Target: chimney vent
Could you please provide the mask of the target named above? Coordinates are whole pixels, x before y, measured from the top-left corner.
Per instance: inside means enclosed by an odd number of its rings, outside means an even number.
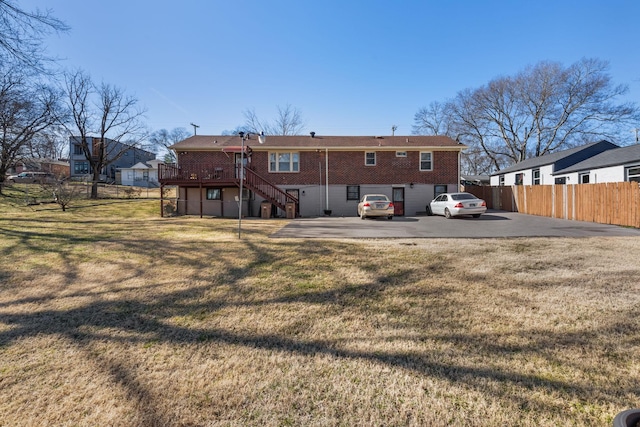
[[[313,132],[310,132],[311,137],[314,138],[315,136],[315,132],[311,131]]]

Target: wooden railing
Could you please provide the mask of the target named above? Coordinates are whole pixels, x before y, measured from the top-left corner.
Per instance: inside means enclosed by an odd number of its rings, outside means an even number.
[[[172,165],[159,165],[158,176],[159,182],[164,184],[168,183],[181,185],[179,183],[201,183],[205,184],[220,183],[222,184],[240,186],[240,177],[239,165],[230,164],[199,164],[183,168]],[[280,208],[286,211],[286,203],[298,203],[298,199],[292,195],[287,193],[265,178],[260,175],[250,168],[244,168],[245,173],[244,186]]]
[[[245,176],[244,185],[264,198],[279,207],[280,209],[285,210],[287,202],[294,202],[297,206],[298,199],[282,190],[261,176],[251,169],[245,169]]]
[[[174,165],[159,165],[158,176],[160,182],[167,181],[179,182],[182,181],[186,182],[195,181],[212,181],[216,180],[227,181],[233,181],[238,179],[235,173],[235,169],[234,165],[224,164],[199,164],[184,168],[178,167]]]

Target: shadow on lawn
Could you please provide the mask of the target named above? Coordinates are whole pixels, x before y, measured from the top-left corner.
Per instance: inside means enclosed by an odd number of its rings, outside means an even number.
[[[123,362],[93,350],[93,344],[106,341],[143,344],[150,341],[173,344],[199,344],[205,342],[215,342],[310,356],[321,354],[340,359],[365,360],[412,371],[422,375],[463,383],[483,393],[494,393],[501,398],[514,400],[522,408],[528,404],[523,397],[505,395],[495,383],[506,384],[533,393],[542,388],[549,393],[572,396],[585,401],[597,398],[624,405],[623,396],[637,393],[635,389],[621,390],[613,383],[608,389],[594,390],[591,386],[544,378],[538,375],[474,366],[447,363],[443,354],[427,354],[411,352],[366,352],[342,348],[339,343],[305,339],[284,334],[241,333],[213,327],[191,328],[168,325],[169,319],[176,316],[189,316],[196,312],[213,313],[227,307],[240,306],[266,306],[291,303],[322,304],[339,313],[342,308],[355,308],[367,314],[386,309],[378,304],[386,291],[402,292],[401,288],[424,273],[409,266],[402,266],[392,274],[383,274],[374,262],[364,265],[372,278],[368,283],[355,285],[348,282],[337,288],[321,290],[299,289],[285,295],[256,299],[240,282],[266,266],[279,265],[286,266],[287,260],[277,251],[268,252],[252,242],[243,241],[244,254],[251,261],[241,268],[229,264],[218,271],[225,281],[220,284],[212,283],[206,257],[190,257],[183,246],[167,244],[163,249],[162,259],[179,267],[190,266],[201,267],[194,275],[183,280],[204,282],[209,284],[167,293],[160,292],[166,283],[159,283],[143,286],[148,291],[159,290],[152,297],[130,298],[131,289],[80,293],[66,293],[63,297],[78,296],[93,297],[93,301],[79,308],[63,309],[44,309],[26,313],[0,312],[0,322],[11,327],[0,333],[0,347],[5,347],[17,340],[40,335],[63,336],[73,341],[89,357],[96,358],[106,374],[127,391],[129,398],[137,402],[138,414],[144,425],[170,425],[172,421],[165,414],[166,409],[156,406],[151,392],[136,377],[136,373]],[[574,346],[577,352],[597,337],[619,334],[621,326],[614,324],[599,330],[554,334],[547,331],[527,340],[528,344],[500,345],[505,333],[485,334],[459,334],[450,328],[447,316],[450,309],[445,301],[448,289],[435,287],[433,293],[420,295],[424,309],[437,312],[431,330],[438,329],[438,321],[447,333],[437,335],[418,332],[410,338],[414,340],[437,340],[487,357],[526,353],[552,360],[547,349],[559,346]],[[33,241],[67,239],[69,245],[100,241],[100,236],[79,240],[67,234],[55,235],[34,231],[14,234],[22,244],[37,246]],[[303,242],[294,244],[301,256],[313,257],[337,251],[347,254],[355,249],[353,245],[332,242],[330,248],[316,242],[312,246]],[[47,295],[14,301],[4,306],[38,302],[42,305],[61,296],[54,290]],[[127,246],[130,251],[142,251],[154,242],[140,239],[110,242]],[[437,257],[425,274],[436,277],[447,270],[447,259]],[[229,293],[225,298],[207,299],[205,294],[217,286],[225,286]],[[122,268],[131,268],[125,280],[142,274],[148,266],[129,265],[123,259]],[[212,242],[203,251],[224,253],[224,244]],[[72,271],[65,271],[64,276],[68,285],[78,279]],[[72,266],[77,260],[70,249],[63,257]],[[416,319],[416,324],[406,328],[415,333],[424,319]],[[127,334],[101,334],[100,330],[120,330]],[[529,332],[516,330],[515,335],[521,338]],[[122,299],[112,299],[117,292],[123,292]],[[294,243],[286,242],[281,244],[283,248]],[[101,297],[109,293],[110,299]]]

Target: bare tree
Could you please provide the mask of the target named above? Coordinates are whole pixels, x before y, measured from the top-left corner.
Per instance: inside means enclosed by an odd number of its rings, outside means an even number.
[[[598,139],[609,139],[615,141],[620,135],[628,133],[640,120],[638,107],[633,103],[616,101],[628,91],[627,86],[613,84],[608,73],[608,62],[592,59],[583,59],[565,68],[557,63],[543,62],[528,68],[513,77],[500,77],[477,89],[460,92],[450,104],[452,127],[466,145],[482,148],[496,169],[533,157]]]
[[[268,135],[298,135],[302,133],[305,127],[301,111],[289,104],[284,107],[277,106],[278,115],[272,123],[260,121],[254,109],[244,111],[245,121],[245,125],[239,128],[246,132],[257,133],[263,132]]]
[[[137,99],[126,95],[122,89],[108,84],[95,85],[87,73],[80,71],[65,75],[67,101],[70,112],[71,120],[62,123],[71,135],[76,136],[86,159],[89,165],[92,176],[92,185],[91,198],[97,198],[100,175],[107,166],[121,157],[132,148],[142,148],[145,135],[142,119],[145,111],[139,108]],[[91,144],[89,136],[94,136]]]
[[[6,173],[18,158],[26,154],[28,146],[39,133],[53,126],[59,118],[60,108],[60,93],[48,86],[36,84],[28,79],[22,71],[17,71],[15,67],[4,69],[0,64],[0,190],[5,179]]]
[[[185,139],[191,135],[183,126],[178,128],[175,128],[170,131],[163,129],[153,132],[149,137],[150,144],[155,147],[166,151],[165,158],[165,163],[172,163],[176,162],[176,157],[174,152],[169,149],[169,147]]]
[[[64,137],[64,133],[60,126],[55,125],[40,132],[27,144],[26,151],[26,155],[32,158],[60,159],[64,158],[69,146],[68,139]]]
[[[77,185],[67,182],[63,178],[65,177],[56,177],[55,182],[47,183],[42,184],[44,190],[52,193],[54,202],[60,206],[63,212],[76,200],[80,198],[83,187],[79,185]]]
[[[450,117],[449,104],[435,101],[430,103],[428,107],[422,107],[414,116],[414,124],[412,127],[412,134],[417,135],[444,135],[454,137],[451,133],[450,126],[451,122]]]
[[[43,71],[43,63],[51,60],[45,54],[42,41],[45,36],[51,33],[68,31],[69,27],[60,20],[54,17],[49,10],[43,11],[37,10],[32,12],[21,9],[13,0],[0,0],[0,62],[14,62],[18,65],[39,71]]]

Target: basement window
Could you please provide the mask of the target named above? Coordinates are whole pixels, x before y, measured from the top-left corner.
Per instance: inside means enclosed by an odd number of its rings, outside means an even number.
[[[359,201],[360,199],[360,186],[358,185],[349,185],[351,186],[347,186],[347,200],[352,200]]]
[[[206,199],[209,200],[221,200],[221,189],[219,188],[207,188],[206,193]]]

